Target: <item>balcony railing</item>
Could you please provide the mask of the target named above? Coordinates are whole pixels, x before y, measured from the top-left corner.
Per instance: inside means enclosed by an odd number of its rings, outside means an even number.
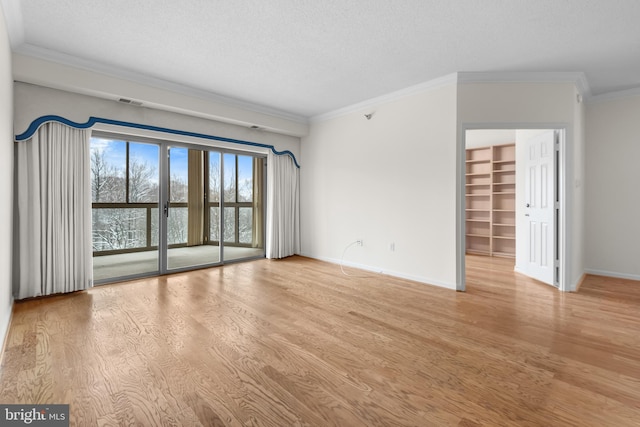
[[[157,203],[92,203],[92,214],[93,256],[145,251],[157,250],[159,234],[159,215]],[[221,225],[224,231],[224,244],[228,246],[252,247],[253,213],[252,203],[224,203],[224,225],[220,224],[219,203],[209,203],[204,216],[205,223],[203,241],[210,245],[219,245]],[[187,246],[188,220],[188,203],[171,203],[167,225],[167,240],[169,248]]]

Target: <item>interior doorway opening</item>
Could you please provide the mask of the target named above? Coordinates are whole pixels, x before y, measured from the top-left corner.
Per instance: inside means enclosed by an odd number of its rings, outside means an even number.
[[[477,267],[483,263],[492,264],[497,262],[519,273],[556,287],[560,286],[560,263],[561,188],[560,183],[562,167],[561,148],[564,142],[564,129],[536,129],[467,129],[464,133],[464,206],[463,210],[464,232],[465,281],[467,264]]]

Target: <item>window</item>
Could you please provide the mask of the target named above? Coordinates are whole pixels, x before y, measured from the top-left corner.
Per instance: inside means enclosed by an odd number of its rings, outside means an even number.
[[[231,245],[250,246],[255,243],[253,234],[254,214],[254,187],[262,184],[262,180],[260,175],[258,182],[254,182],[254,163],[263,161],[262,159],[250,156],[231,154],[223,154],[224,162],[224,231],[224,242]]]
[[[159,149],[157,145],[92,137],[91,142],[91,171],[93,246],[94,253],[108,253],[112,251],[150,249],[158,246],[158,205],[159,191],[158,168]]]

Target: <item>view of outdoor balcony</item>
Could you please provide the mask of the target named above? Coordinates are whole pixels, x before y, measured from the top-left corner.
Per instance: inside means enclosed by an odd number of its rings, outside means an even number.
[[[178,269],[264,255],[261,232],[262,203],[254,203],[255,185],[260,184],[254,181],[255,159],[249,156],[171,147],[169,166],[170,173],[166,191],[169,201],[167,206],[160,206],[159,145],[92,138],[91,166],[92,184],[92,228],[94,263],[94,280],[99,281],[106,279],[159,271],[159,251],[161,214],[166,217],[167,269]],[[224,180],[221,173],[224,164]],[[221,260],[221,238],[223,245]]]

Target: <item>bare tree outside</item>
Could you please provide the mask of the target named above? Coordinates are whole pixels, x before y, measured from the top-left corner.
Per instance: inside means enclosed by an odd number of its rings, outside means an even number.
[[[187,243],[188,221],[188,212],[187,207],[174,207],[169,208],[169,214],[167,222],[167,243],[170,245]],[[176,174],[172,174],[169,185],[170,199],[172,203],[188,203],[188,182],[183,178]]]
[[[127,186],[126,165],[116,165],[109,162],[106,152],[108,145],[99,144],[100,149],[92,147],[91,154],[91,175],[92,197],[94,203],[103,203],[112,205],[105,208],[94,208],[92,217],[93,251],[106,251],[147,247],[147,221],[151,220],[150,212],[157,213],[157,209],[127,205],[127,203],[157,203],[158,197],[157,168],[145,161],[135,158],[130,160],[128,170],[129,200],[127,200]],[[114,149],[124,150],[126,146],[120,142]],[[157,225],[152,233],[157,231]],[[123,152],[118,155],[123,156]]]
[[[123,201],[125,196],[124,187],[125,179],[123,171],[118,169],[113,165],[108,163],[104,151],[98,150],[91,150],[91,170],[92,178],[91,182],[92,188],[92,201],[105,203],[112,202],[118,202]]]
[[[220,184],[221,180],[220,165],[220,153],[209,152],[209,169],[208,173],[209,185],[209,203],[217,203],[218,206],[210,206],[209,219],[209,236],[211,242],[220,241],[220,210],[219,205],[220,199]]]
[[[157,180],[157,169],[146,162],[135,158],[130,161],[129,170],[129,203],[147,203],[158,202],[158,196],[159,190]]]
[[[159,200],[158,147],[148,144],[93,138],[91,152],[91,185],[93,206],[93,252],[151,248],[158,246]],[[221,239],[228,243],[250,244],[252,240],[253,216],[252,208],[246,205],[253,202],[254,183],[251,168],[253,157],[209,152],[208,184],[209,220],[209,242],[215,242]],[[167,241],[169,245],[186,244],[188,232],[188,195],[189,188],[181,157],[176,155],[175,173],[171,174],[168,184],[171,204],[167,224]],[[222,194],[225,202],[224,224],[220,223],[220,204]],[[221,160],[224,160],[224,178],[221,173]],[[221,227],[224,233],[221,237]]]

